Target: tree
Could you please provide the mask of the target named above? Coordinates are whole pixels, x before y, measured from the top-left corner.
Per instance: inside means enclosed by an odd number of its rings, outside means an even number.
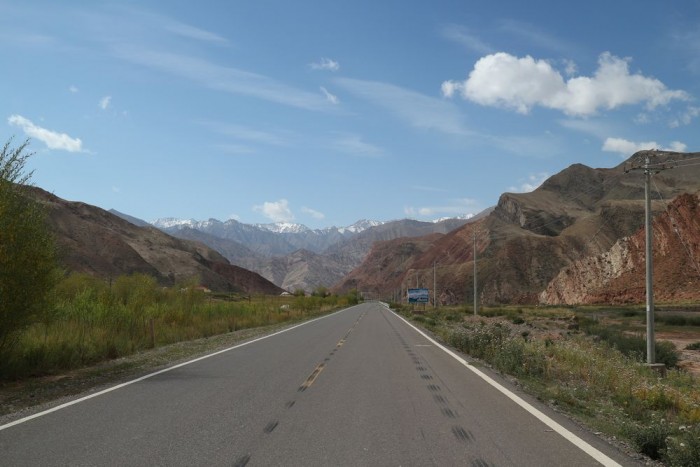
[[[13,345],[20,332],[28,326],[42,318],[50,307],[50,295],[58,278],[56,263],[56,253],[54,240],[47,226],[44,211],[41,205],[30,197],[28,189],[32,172],[25,173],[25,162],[34,154],[26,152],[29,140],[15,148],[10,147],[12,138],[3,147],[0,156],[0,354]]]

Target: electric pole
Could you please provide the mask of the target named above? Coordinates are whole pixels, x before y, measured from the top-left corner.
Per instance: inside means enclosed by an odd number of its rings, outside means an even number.
[[[474,300],[474,315],[477,316],[478,304],[477,281],[477,260],[476,237],[476,229],[473,232],[473,272],[474,280],[473,278]]]
[[[626,174],[634,170],[642,170],[645,176],[645,244],[646,266],[646,311],[647,351],[647,364],[651,365],[655,364],[654,304],[653,285],[653,232],[651,226],[652,218],[650,189],[651,175],[674,167],[664,164],[650,164],[650,160],[649,153],[660,154],[656,149],[651,151],[646,151],[644,165],[625,169]]]
[[[437,297],[436,276],[436,262],[434,259],[433,268],[433,302],[434,308],[437,308]]]

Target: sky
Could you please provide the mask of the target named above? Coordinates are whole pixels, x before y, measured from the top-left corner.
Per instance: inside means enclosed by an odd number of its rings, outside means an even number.
[[[406,218],[426,221],[477,213],[496,204],[502,192],[531,192],[548,177],[577,162],[593,167],[615,167],[639,149],[666,149],[684,152],[700,152],[700,2],[671,0],[541,1],[400,0],[306,1],[271,0],[243,1],[88,1],[0,0],[0,140],[18,145],[29,137],[33,154],[28,163],[34,184],[63,198],[116,210],[148,221],[163,218],[238,220],[247,223],[294,222],[317,228],[347,226],[362,218],[383,221]]]

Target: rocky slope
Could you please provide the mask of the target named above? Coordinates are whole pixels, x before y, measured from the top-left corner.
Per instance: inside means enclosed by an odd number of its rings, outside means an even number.
[[[202,284],[213,290],[271,294],[279,294],[283,290],[256,274],[231,264],[217,252],[200,243],[174,238],[152,227],[140,227],[102,209],[83,203],[67,201],[34,187],[31,192],[35,199],[45,206],[49,224],[54,232],[62,265],[67,271],[86,273],[107,279],[124,274],[141,273],[152,275],[162,284],[168,285],[197,276]]]
[[[645,231],[641,228],[634,235],[620,239],[608,250],[601,254],[580,259],[563,269],[548,285],[540,295],[540,302],[547,304],[613,303],[635,303],[644,302],[646,294],[645,267]],[[654,219],[652,227],[653,231],[654,281],[655,299],[659,301],[700,301],[700,193],[681,195],[668,205],[668,209]]]
[[[432,238],[429,246],[423,246],[417,256],[405,264],[392,264],[388,258],[401,256],[401,244],[376,244],[364,262],[351,275],[348,280],[337,283],[332,290],[342,292],[353,286],[389,298],[414,285],[417,276],[421,287],[432,287],[433,263],[437,263],[436,272],[438,296],[444,296],[447,303],[472,301],[473,293],[473,236],[477,237],[478,294],[482,303],[539,303],[540,295],[560,272],[581,259],[598,255],[610,250],[619,239],[635,234],[643,223],[643,175],[638,172],[625,173],[625,165],[638,161],[641,154],[636,154],[629,161],[611,169],[596,169],[576,164],[553,176],[534,192],[521,194],[507,193],[502,195],[494,211],[481,220],[466,225],[443,236]],[[693,193],[700,189],[700,166],[695,165],[676,170],[670,170],[654,176],[654,188],[667,200],[684,193]],[[685,154],[671,153],[657,156],[656,162],[665,162],[671,159],[698,158],[698,153]],[[663,202],[653,204],[656,214],[664,210]]]

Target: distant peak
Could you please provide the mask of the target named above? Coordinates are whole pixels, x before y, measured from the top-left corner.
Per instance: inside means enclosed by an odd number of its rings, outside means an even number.
[[[310,231],[310,229],[304,225],[300,224],[291,223],[283,222],[278,223],[262,224],[257,224],[256,226],[262,229],[270,231],[276,233],[300,233]]]
[[[438,223],[446,221],[455,219],[458,220],[468,220],[473,218],[474,214],[470,213],[459,216],[447,217],[443,217],[436,219],[431,222],[436,223]]]
[[[166,229],[176,227],[181,227],[185,226],[190,227],[194,226],[198,222],[193,219],[186,220],[172,217],[166,217],[157,219],[151,222],[152,225],[160,229]]]

